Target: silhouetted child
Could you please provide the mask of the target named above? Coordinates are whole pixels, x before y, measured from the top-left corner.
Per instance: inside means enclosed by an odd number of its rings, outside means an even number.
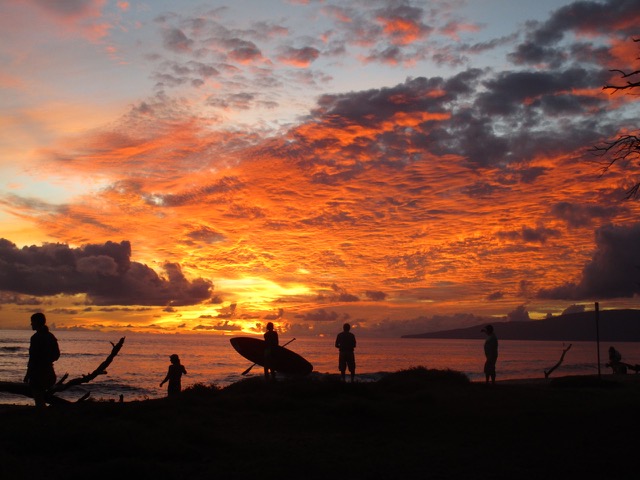
[[[180,362],[179,356],[173,353],[170,357],[171,365],[169,366],[167,374],[164,380],[160,384],[161,388],[168,380],[168,388],[167,393],[169,397],[171,397],[179,395],[181,391],[181,376],[188,373],[187,372],[184,366]]]

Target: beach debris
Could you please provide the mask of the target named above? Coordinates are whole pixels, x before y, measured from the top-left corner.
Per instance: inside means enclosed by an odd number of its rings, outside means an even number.
[[[566,354],[568,351],[572,346],[572,344],[569,344],[563,351],[561,356],[558,362],[552,367],[546,370],[544,370],[545,379],[549,377],[551,373],[559,367],[562,363]]]
[[[46,402],[50,404],[61,403],[73,403],[56,396],[55,394],[66,390],[74,386],[91,382],[98,376],[107,374],[107,368],[120,351],[126,338],[122,337],[117,343],[110,342],[112,346],[111,352],[103,362],[94,370],[90,373],[67,381],[69,374],[65,373],[58,382],[45,392]],[[20,382],[0,382],[0,391],[3,392],[21,395],[33,398],[31,388],[28,384]],[[79,399],[75,403],[85,401],[90,395],[90,393],[86,393]]]

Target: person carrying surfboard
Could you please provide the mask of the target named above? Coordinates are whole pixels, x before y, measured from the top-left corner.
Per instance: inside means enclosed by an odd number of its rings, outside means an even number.
[[[339,333],[336,338],[335,347],[339,349],[339,370],[341,373],[341,377],[342,381],[345,381],[345,373],[348,366],[351,377],[351,382],[353,383],[355,376],[355,357],[354,350],[356,346],[356,340],[354,334],[350,332],[350,324],[346,323],[343,326],[343,332]]]
[[[273,322],[268,322],[267,326],[267,330],[264,335],[264,339],[266,344],[264,352],[264,373],[267,380],[271,377],[272,380],[275,380],[275,371],[273,368],[273,356],[275,353],[276,348],[279,344],[278,333],[275,331]]]

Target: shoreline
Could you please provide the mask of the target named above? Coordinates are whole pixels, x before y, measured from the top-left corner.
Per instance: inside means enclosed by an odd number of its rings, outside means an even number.
[[[165,398],[127,402],[90,402],[52,407],[43,412],[29,406],[0,406],[5,435],[0,438],[0,464],[11,479],[86,477],[87,472],[121,472],[126,477],[242,479],[257,476],[261,478],[350,479],[427,478],[456,479],[481,478],[510,478],[533,479],[568,476],[623,478],[636,471],[635,448],[638,427],[634,412],[640,403],[640,376],[560,376],[550,379],[498,381],[494,386],[469,381],[458,373],[417,368],[393,373],[376,382],[343,383],[332,377],[265,382],[261,377],[248,378],[223,389],[202,386],[185,390],[178,400]]]
[[[611,373],[603,373],[602,375],[594,374],[579,374],[555,375],[548,378],[533,377],[500,379],[498,375],[495,386],[516,386],[526,388],[536,388],[550,386],[560,383],[579,383],[592,384],[600,380],[604,382],[612,382],[626,384],[640,383],[640,373],[615,374]],[[395,375],[407,371],[425,369],[419,366],[393,372],[380,372],[363,374],[356,377],[356,384],[364,385],[378,383],[386,377]],[[339,382],[340,374],[312,372],[308,377],[296,380],[319,382]],[[209,386],[215,386],[221,393],[237,384],[241,384],[248,381],[256,382],[264,378],[260,375],[246,377],[227,385],[219,386],[214,383],[204,385]],[[32,406],[32,400],[27,397],[15,396],[26,399],[27,404],[5,403],[0,403],[0,414],[4,407],[27,407]],[[163,395],[158,397],[128,400],[124,396],[124,403],[160,401],[166,397]],[[85,403],[93,404],[108,403],[114,403],[115,399],[106,399],[89,397]],[[468,379],[470,385],[485,385],[485,379]],[[293,377],[279,376],[278,382],[290,382]],[[186,390],[195,387],[199,387],[203,384],[195,384],[182,389]],[[85,390],[91,390],[90,384],[86,385]],[[434,370],[438,371],[448,371],[459,373],[452,370]],[[74,401],[72,399],[69,404],[73,405]],[[351,383],[347,380],[346,384]],[[67,394],[74,391],[70,390]]]

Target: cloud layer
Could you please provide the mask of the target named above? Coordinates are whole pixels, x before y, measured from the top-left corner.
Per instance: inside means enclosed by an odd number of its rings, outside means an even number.
[[[211,297],[213,286],[209,281],[202,279],[187,281],[178,264],[164,263],[164,276],[159,276],[154,270],[143,264],[130,261],[131,245],[125,241],[118,243],[110,242],[100,245],[86,245],[80,248],[72,248],[62,244],[49,244],[19,248],[5,239],[0,239],[0,290],[35,296],[45,296],[86,294],[90,303],[97,305],[126,305],[183,306],[203,302]]]
[[[348,320],[383,331],[462,325],[484,314],[508,315],[515,320],[561,312],[571,304],[602,299],[631,302],[638,295],[638,203],[621,201],[640,171],[634,162],[599,177],[602,159],[588,153],[593,144],[637,128],[638,98],[603,91],[601,87],[636,60],[640,6],[637,1],[560,1],[554,10],[507,29],[475,20],[472,3],[376,0],[364,2],[302,2],[288,4],[285,13],[246,18],[231,5],[139,15],[133,8],[113,8],[104,2],[73,2],[53,8],[37,1],[3,8],[16,19],[29,13],[100,50],[131,75],[126,81],[141,92],[102,124],[46,135],[30,149],[28,167],[0,192],[1,213],[37,231],[44,239],[35,247],[9,237],[0,244],[0,287],[7,305],[40,296],[84,294],[95,305],[135,305],[173,307],[156,315],[201,330],[228,331],[253,328],[268,317],[309,333]],[[53,127],[25,122],[27,107],[8,115],[25,137],[40,138]],[[5,51],[14,61],[2,81],[8,85],[37,80],[20,74],[16,53]],[[27,51],[31,44],[6,25],[17,50]],[[41,183],[66,190],[62,199],[39,188]],[[87,28],[104,23],[103,36],[89,36]]]

